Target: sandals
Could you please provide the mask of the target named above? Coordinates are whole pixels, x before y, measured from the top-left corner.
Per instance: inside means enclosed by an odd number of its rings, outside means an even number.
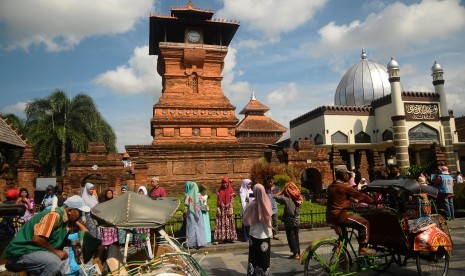
[[[376,254],[376,250],[372,249],[364,248],[360,248],[358,252],[358,253],[360,256],[367,255],[374,255]]]
[[[279,236],[276,235],[272,237],[274,238],[272,239],[277,240],[282,240]]]
[[[300,254],[298,253],[296,253],[294,254],[290,256],[289,255],[289,259],[293,259],[298,260],[300,259]]]

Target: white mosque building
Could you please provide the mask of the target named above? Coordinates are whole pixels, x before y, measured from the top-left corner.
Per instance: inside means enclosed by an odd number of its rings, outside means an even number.
[[[385,66],[368,59],[366,53],[362,50],[361,60],[350,68],[342,78],[336,90],[333,106],[321,106],[290,121],[290,146],[300,140],[311,140],[315,146],[330,149],[333,145],[337,147],[345,160],[353,170],[358,163],[361,151],[365,151],[369,157],[373,155],[369,152],[377,151],[383,165],[396,164],[403,169],[413,165],[424,165],[431,161],[431,147],[435,143],[441,147],[450,171],[460,170],[459,154],[460,148],[464,146],[459,142],[452,111],[448,110],[444,85],[444,73],[442,67],[435,62],[431,69],[434,92],[422,92],[402,91],[401,80],[401,71],[398,63],[393,59]]]

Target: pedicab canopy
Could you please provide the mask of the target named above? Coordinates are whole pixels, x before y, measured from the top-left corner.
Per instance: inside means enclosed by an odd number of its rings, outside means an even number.
[[[389,192],[389,190],[395,190],[399,192],[406,192],[407,194],[416,195],[423,193],[433,197],[437,197],[438,191],[436,187],[429,185],[420,185],[416,180],[410,179],[401,179],[397,180],[375,180],[368,185],[364,187],[364,191],[373,192]]]
[[[165,225],[174,214],[178,208],[180,203],[178,199],[174,198],[164,198],[154,199],[150,197],[132,192],[126,192],[126,193],[106,202],[98,204],[90,211],[100,226],[109,226],[128,229],[137,228],[157,228]]]

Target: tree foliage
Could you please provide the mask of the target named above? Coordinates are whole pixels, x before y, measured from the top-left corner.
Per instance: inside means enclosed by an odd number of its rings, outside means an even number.
[[[25,110],[27,116],[25,126],[26,126],[28,141],[34,148],[35,155],[41,165],[43,166],[45,174],[55,174],[64,175],[66,164],[69,159],[69,152],[79,153],[85,151],[89,142],[97,141],[104,142],[109,152],[115,152],[116,136],[112,128],[101,115],[93,100],[90,96],[83,94],[79,94],[70,100],[64,91],[60,90],[55,90],[51,95],[43,99],[35,99],[28,103]]]

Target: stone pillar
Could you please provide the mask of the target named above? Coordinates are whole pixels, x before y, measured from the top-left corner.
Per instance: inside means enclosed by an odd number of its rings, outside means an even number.
[[[17,167],[18,175],[18,186],[19,188],[23,187],[27,188],[30,194],[34,194],[35,188],[35,182],[38,176],[39,169],[40,165],[34,157],[32,147],[28,145],[24,150],[21,158],[18,163]]]
[[[355,163],[354,152],[349,152],[350,156],[350,166],[349,170],[354,170],[355,168]]]
[[[441,117],[441,122],[443,127],[444,135],[444,152],[446,161],[450,172],[453,172],[457,170],[456,162],[453,145],[452,138],[452,133],[450,123],[450,117]]]
[[[408,153],[408,143],[406,130],[405,123],[405,113],[403,105],[402,97],[402,93],[400,85],[400,74],[399,65],[392,57],[387,66],[389,76],[389,80],[391,87],[391,100],[394,110],[394,114],[391,118],[393,125],[394,146],[396,153],[396,163],[401,169],[409,167],[410,163]]]
[[[461,172],[460,162],[459,155],[457,151],[454,152],[456,163],[456,170]]]
[[[415,164],[417,165],[421,165],[420,156],[420,155],[419,151],[415,151]]]
[[[385,152],[379,152],[379,156],[381,161],[381,163],[386,169],[387,165],[386,167],[387,164],[385,156]]]

